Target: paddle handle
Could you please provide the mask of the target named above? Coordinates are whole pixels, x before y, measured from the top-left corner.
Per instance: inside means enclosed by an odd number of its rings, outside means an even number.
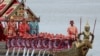
[[[81,28],[82,22],[82,18],[80,16],[80,34],[81,32]]]
[[[96,21],[98,20],[95,19],[93,31],[93,35],[95,30],[96,25]]]

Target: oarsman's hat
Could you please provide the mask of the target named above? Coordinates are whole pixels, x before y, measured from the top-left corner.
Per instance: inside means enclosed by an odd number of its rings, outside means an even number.
[[[12,15],[9,20],[14,21],[14,17]]]
[[[70,20],[70,24],[74,24],[74,21],[72,20]]]
[[[12,20],[15,18],[12,16],[9,18]]]

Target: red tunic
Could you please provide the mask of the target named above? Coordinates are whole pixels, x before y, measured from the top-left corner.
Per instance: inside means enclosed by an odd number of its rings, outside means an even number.
[[[20,24],[19,27],[19,35],[23,37],[23,38],[27,38],[29,36],[28,32],[30,29],[28,24]]]
[[[78,32],[77,27],[75,26],[71,26],[67,29],[68,35],[70,38],[75,38],[77,36]]]
[[[8,35],[7,33],[8,37],[10,37],[16,36],[16,23],[14,22],[8,22],[7,26],[8,30]]]

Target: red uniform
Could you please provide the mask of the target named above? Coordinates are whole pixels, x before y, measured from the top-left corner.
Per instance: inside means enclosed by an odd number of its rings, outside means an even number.
[[[28,24],[26,22],[25,24],[21,23],[19,26],[19,35],[23,37],[24,38],[28,38],[26,37],[30,34],[28,34],[29,29],[30,29]]]
[[[72,19],[70,22],[70,28],[69,26],[67,30],[69,39],[68,43],[69,41],[69,46],[71,47],[73,42],[77,39],[76,36],[77,38],[78,31],[76,26],[74,26],[74,21]]]
[[[14,22],[8,22],[7,26],[8,30],[8,35],[7,33],[8,37],[10,37],[16,36],[16,23]]]
[[[78,33],[77,28],[76,26],[70,26],[67,31],[68,31],[68,36],[71,38],[75,38],[76,37]]]

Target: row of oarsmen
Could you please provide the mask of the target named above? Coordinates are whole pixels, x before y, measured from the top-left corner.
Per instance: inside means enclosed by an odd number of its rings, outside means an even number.
[[[14,47],[18,47],[25,48],[23,47],[32,48],[38,48],[36,49],[40,48],[44,48],[48,49],[52,48],[50,49],[55,48],[56,49],[67,48],[71,46],[70,44],[71,44],[73,39],[71,39],[65,38],[65,36],[61,34],[55,34],[57,35],[46,33],[41,33],[38,35],[31,35],[31,39],[30,37],[26,38],[18,37],[8,38],[7,41],[7,47],[10,48]]]
[[[69,39],[67,40],[71,39],[75,39],[73,38],[72,37],[61,34],[55,34],[51,33],[53,34],[45,32],[41,32],[37,34],[26,34],[23,36],[18,35],[11,37],[13,36],[7,38],[16,38],[14,37],[19,36],[21,38],[27,38],[25,39],[32,38],[39,38],[37,37],[42,38],[55,39]]]

